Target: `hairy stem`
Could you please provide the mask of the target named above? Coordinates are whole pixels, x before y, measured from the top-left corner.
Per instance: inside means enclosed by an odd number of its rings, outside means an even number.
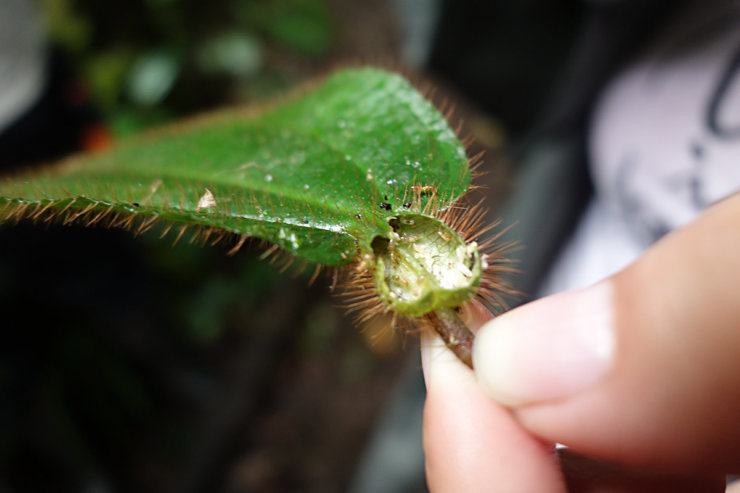
[[[473,369],[472,354],[472,350],[474,335],[460,318],[454,309],[444,308],[440,308],[426,315],[427,318],[435,330],[441,337],[449,349],[465,364],[470,368]]]

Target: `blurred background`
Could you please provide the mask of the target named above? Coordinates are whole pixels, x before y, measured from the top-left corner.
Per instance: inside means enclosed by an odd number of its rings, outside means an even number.
[[[248,248],[229,258],[224,247],[203,247],[98,229],[20,224],[0,226],[0,492],[51,491],[112,492],[244,492],[425,491],[420,437],[423,388],[416,340],[360,332],[338,307],[325,278],[308,287],[308,275],[283,275]],[[106,147],[118,138],[220,106],[261,103],[348,60],[394,64],[435,83],[439,96],[454,101],[466,135],[477,137],[472,153],[485,149],[484,168],[491,207],[501,202],[516,171],[512,154],[527,138],[551,93],[580,26],[585,6],[577,0],[211,0],[0,0],[0,173],[29,168],[75,152]]]

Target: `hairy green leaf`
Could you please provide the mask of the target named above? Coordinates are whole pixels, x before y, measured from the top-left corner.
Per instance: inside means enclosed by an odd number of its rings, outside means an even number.
[[[389,238],[392,232],[388,219],[410,207],[415,186],[418,206],[435,199],[435,209],[444,207],[469,189],[470,177],[465,150],[441,113],[400,75],[375,68],[357,68],[337,72],[309,90],[263,111],[228,110],[127,140],[108,153],[74,157],[45,170],[0,180],[0,220],[27,218],[134,226],[140,231],[160,220],[177,228],[177,223],[203,227],[207,230],[263,238],[308,261],[337,266],[351,263],[359,254],[372,253],[372,240],[377,237]]]

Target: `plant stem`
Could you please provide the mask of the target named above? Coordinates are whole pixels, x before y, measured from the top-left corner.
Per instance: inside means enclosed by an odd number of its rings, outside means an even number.
[[[441,308],[427,314],[428,319],[437,333],[441,336],[447,347],[465,364],[473,370],[472,354],[472,350],[474,335],[460,318],[454,309],[445,308]]]

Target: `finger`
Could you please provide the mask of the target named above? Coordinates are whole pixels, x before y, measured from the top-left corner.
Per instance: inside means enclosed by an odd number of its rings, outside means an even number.
[[[482,328],[474,345],[474,363],[482,386],[497,400],[516,407],[516,416],[525,427],[547,440],[565,443],[579,452],[625,463],[698,470],[736,471],[740,462],[740,328],[740,194],[708,210],[698,221],[667,236],[627,269],[591,288],[548,297],[505,314]]]
[[[726,493],[740,493],[740,481],[735,481],[735,482],[729,485],[726,490]]]
[[[469,303],[464,305],[460,313],[460,317],[463,321],[473,333],[477,333],[481,326],[492,319],[493,319],[493,314],[480,302],[475,299]]]
[[[458,360],[444,345],[440,338],[430,332],[424,335],[422,341],[422,356],[427,384],[427,397],[424,413],[424,446],[428,485],[432,492],[486,492],[490,491],[511,492],[531,491],[561,493],[565,491],[553,448],[534,438],[520,427],[509,412],[486,396],[477,384],[473,373]]]
[[[568,493],[651,493],[660,492],[683,493],[720,493],[725,491],[725,477],[719,474],[700,476],[694,476],[653,471],[635,467],[627,467],[579,455],[567,449],[558,451],[561,464],[566,479]]]

